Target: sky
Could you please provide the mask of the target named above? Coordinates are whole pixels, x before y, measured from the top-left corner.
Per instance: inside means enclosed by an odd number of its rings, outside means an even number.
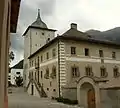
[[[14,61],[11,62],[11,66],[12,66],[18,62],[23,59],[24,55],[24,38],[22,35],[29,25],[36,20],[37,14],[38,9],[40,9],[41,15],[42,20],[47,24],[48,28],[50,28],[58,30],[56,33],[57,34],[61,34],[65,32],[65,31],[69,29],[70,23],[77,23],[78,27],[79,30],[84,32],[85,31],[92,29],[103,31],[117,27],[120,27],[120,8],[119,3],[120,5],[120,0],[21,0],[21,4],[20,9],[18,22],[17,33],[13,34],[11,34],[11,46],[10,50],[14,51],[15,57]]]

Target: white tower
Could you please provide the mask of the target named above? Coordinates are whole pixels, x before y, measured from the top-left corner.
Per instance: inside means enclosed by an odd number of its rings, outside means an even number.
[[[23,35],[24,37],[24,75],[23,73],[24,77],[24,87],[27,87],[28,82],[29,84],[28,74],[29,62],[28,57],[35,52],[49,41],[53,39],[55,36],[55,31],[57,30],[49,29],[48,29],[47,25],[43,22],[40,16],[40,9],[38,9],[38,15],[36,21],[35,21],[28,27]]]

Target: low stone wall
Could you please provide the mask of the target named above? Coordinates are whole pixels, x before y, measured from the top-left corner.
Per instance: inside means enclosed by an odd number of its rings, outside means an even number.
[[[62,94],[63,98],[67,98],[71,100],[77,100],[77,88],[62,88]]]
[[[120,108],[120,90],[100,90],[101,102],[101,107],[104,108]]]

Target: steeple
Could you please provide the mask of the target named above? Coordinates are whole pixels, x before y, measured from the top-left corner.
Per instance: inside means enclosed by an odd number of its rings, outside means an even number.
[[[47,28],[47,26],[42,20],[40,14],[40,9],[38,9],[38,15],[36,21],[35,21],[30,25],[33,27],[34,27]]]
[[[38,12],[37,21],[38,19],[41,20],[40,13],[40,9],[38,9]]]

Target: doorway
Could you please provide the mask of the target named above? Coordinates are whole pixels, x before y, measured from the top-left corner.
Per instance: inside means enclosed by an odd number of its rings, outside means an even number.
[[[95,108],[95,93],[93,89],[89,89],[91,90],[88,90],[87,97],[88,101],[87,99],[88,104],[88,108]]]
[[[80,102],[83,107],[88,108],[96,108],[96,102],[95,95],[95,91],[92,85],[92,84],[85,82],[87,83],[83,83],[80,88]]]
[[[34,85],[32,83],[31,88],[31,95],[34,95]]]

